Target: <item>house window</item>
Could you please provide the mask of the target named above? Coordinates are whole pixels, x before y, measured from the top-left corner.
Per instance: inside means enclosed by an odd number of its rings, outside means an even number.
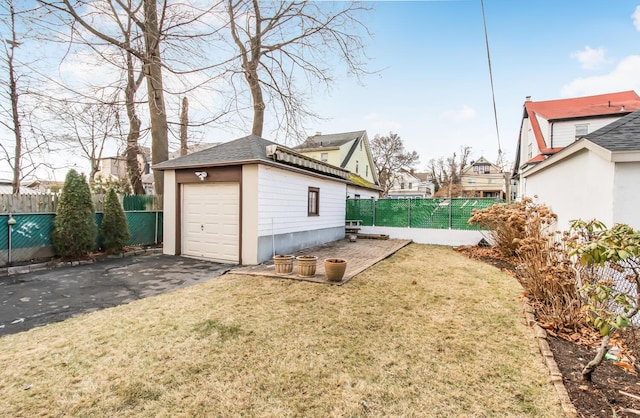
[[[308,216],[319,216],[319,188],[309,187],[308,190]]]
[[[588,124],[576,124],[575,127],[575,135],[576,139],[580,137],[584,136],[588,134]]]
[[[356,164],[355,171],[357,175],[359,172],[359,162],[360,161],[356,160]]]
[[[328,160],[328,153],[321,153],[321,161],[323,162],[327,162]]]
[[[474,172],[476,172],[478,174],[488,174],[490,170],[490,166],[487,164],[482,164],[480,165],[474,165]]]
[[[362,197],[358,194],[355,194],[354,197],[355,199],[359,199]]]
[[[369,168],[367,164],[365,167],[365,177],[368,177],[369,173]]]
[[[408,189],[412,189],[412,184],[410,181],[408,184]]]
[[[359,146],[360,147],[360,151],[362,151],[363,147],[363,143],[361,140]]]
[[[400,189],[404,189],[405,188],[405,184],[406,183],[402,182],[400,184]]]
[[[533,147],[531,143],[529,143],[528,146],[528,159],[531,159],[532,157],[532,151]]]

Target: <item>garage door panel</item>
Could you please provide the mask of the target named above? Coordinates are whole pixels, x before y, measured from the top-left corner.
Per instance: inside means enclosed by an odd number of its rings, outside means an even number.
[[[207,183],[205,184],[191,184],[183,185],[183,208],[182,251],[184,255],[235,263],[239,262],[239,183]]]

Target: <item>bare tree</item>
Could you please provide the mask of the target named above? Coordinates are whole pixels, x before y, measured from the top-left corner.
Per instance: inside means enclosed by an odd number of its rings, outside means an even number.
[[[33,99],[37,96],[36,92],[38,81],[32,76],[37,73],[32,67],[32,63],[24,60],[18,60],[18,51],[23,43],[32,37],[25,30],[31,25],[30,14],[34,11],[28,8],[18,9],[18,5],[26,6],[11,0],[0,0],[0,40],[3,46],[3,53],[0,53],[0,69],[3,75],[0,79],[0,84],[3,88],[0,92],[0,127],[10,131],[13,138],[13,146],[0,142],[0,160],[6,161],[11,170],[12,176],[12,192],[16,194],[20,193],[20,186],[23,179],[34,175],[37,169],[49,164],[36,156],[46,151],[47,144],[34,123],[36,106]],[[21,56],[29,56],[26,50]],[[26,100],[31,95],[31,100]]]
[[[434,180],[436,192],[433,196],[442,197],[450,197],[459,195],[461,190],[460,184],[463,171],[469,166],[469,161],[471,153],[471,147],[467,146],[461,146],[459,153],[454,152],[451,157],[440,157],[429,161],[427,169],[432,175]]]
[[[358,15],[368,9],[362,2],[339,3],[341,7],[335,8],[336,3],[326,2],[291,1],[276,2],[253,0],[226,0],[231,37],[239,55],[229,68],[230,74],[242,74],[250,93],[253,114],[251,134],[262,136],[264,127],[267,104],[271,103],[280,127],[300,138],[304,136],[301,126],[305,120],[316,116],[305,106],[302,92],[296,89],[295,75],[304,75],[310,83],[317,82],[329,86],[332,81],[328,54],[335,54],[345,63],[350,73],[360,75],[364,73],[362,32],[368,34],[364,24],[358,19]]]
[[[159,163],[168,159],[168,126],[165,105],[162,72],[162,60],[160,54],[161,31],[158,18],[157,0],[75,0],[72,5],[72,0],[37,0],[53,11],[66,13],[72,17],[73,21],[98,40],[120,48],[140,60],[142,64],[146,82],[152,141],[152,163]],[[133,21],[141,33],[144,43],[144,48],[138,48],[131,43],[126,31],[127,21]],[[163,194],[163,174],[159,172],[154,172],[154,180],[156,193]],[[98,23],[101,17],[107,18],[119,29],[115,33],[107,31],[108,25],[102,26]],[[83,36],[76,30],[76,35]]]
[[[50,109],[56,116],[56,128],[58,140],[71,149],[79,149],[84,157],[89,161],[90,166],[89,183],[93,182],[96,174],[99,170],[99,165],[105,146],[111,141],[120,143],[122,135],[120,131],[119,114],[120,106],[114,102],[75,103],[67,100],[63,100]]]
[[[13,189],[13,194],[20,194],[22,147],[22,133],[20,121],[20,116],[18,111],[19,105],[19,97],[17,87],[17,77],[14,65],[15,50],[19,45],[16,34],[16,21],[15,23],[16,14],[12,0],[7,0],[6,4],[9,13],[8,16],[10,35],[10,39],[4,39],[5,51],[6,57],[9,87],[9,97],[11,105],[11,125],[7,127],[13,131],[15,140],[15,149],[13,161],[13,177],[12,181]]]
[[[384,136],[376,135],[371,142],[371,150],[374,162],[378,171],[378,175],[383,191],[384,196],[387,196],[390,189],[399,177],[401,170],[410,170],[412,166],[418,162],[419,156],[416,151],[405,151],[403,142],[398,134],[390,132],[388,136]]]

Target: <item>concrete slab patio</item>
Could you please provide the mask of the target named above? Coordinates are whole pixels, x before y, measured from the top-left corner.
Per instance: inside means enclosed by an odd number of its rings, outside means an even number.
[[[295,260],[293,272],[289,274],[279,274],[275,272],[275,267],[272,261],[255,266],[243,266],[231,269],[232,273],[244,274],[284,279],[300,280],[328,284],[342,285],[361,272],[391,255],[412,242],[411,240],[404,240],[390,239],[386,240],[378,239],[358,239],[352,243],[348,239],[344,239],[324,244],[319,246],[298,251],[294,256],[305,255],[313,255],[318,257],[315,276],[307,277],[298,275]],[[331,282],[327,280],[323,263],[325,258],[342,258],[347,260],[347,267],[341,282]]]

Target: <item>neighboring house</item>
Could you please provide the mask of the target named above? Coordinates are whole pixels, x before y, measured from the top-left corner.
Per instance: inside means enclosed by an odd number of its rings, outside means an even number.
[[[123,178],[127,176],[127,165],[125,155],[116,155],[118,156],[100,158],[98,166],[98,170],[95,175],[97,179],[98,176],[106,180],[115,180]],[[137,156],[138,165],[143,176],[151,173],[150,167],[151,159],[151,150],[147,147],[140,147]]]
[[[538,164],[577,140],[613,122],[630,113],[640,109],[640,97],[633,91],[623,92],[576,98],[534,102],[528,96],[525,102],[512,178],[518,190],[517,196],[522,196],[522,186],[519,182],[523,172]]]
[[[461,182],[460,189],[462,196],[473,197],[488,198],[505,199],[507,187],[507,178],[502,170],[494,164],[491,163],[482,156],[476,161],[472,162],[471,165],[463,170],[460,177]]]
[[[536,201],[548,205],[558,216],[558,227],[563,230],[569,229],[569,221],[580,218],[587,221],[596,218],[610,227],[617,223],[629,224],[636,229],[640,228],[640,128],[640,111],[636,111],[604,127],[584,136],[538,164],[522,172],[520,184],[524,196],[537,197]]]
[[[38,188],[36,182],[29,183],[20,183],[20,194],[23,195],[29,194],[30,195],[42,194],[47,193],[46,190],[42,190]],[[10,180],[0,180],[0,194],[13,194],[13,182]]]
[[[95,176],[100,176],[105,179],[109,179],[116,180],[127,176],[127,167],[125,155],[118,155],[114,157],[108,157],[100,159],[99,164],[99,169]],[[141,173],[143,187],[147,195],[154,194],[154,183],[153,172],[151,169],[151,149],[147,147],[139,147],[139,152],[137,156],[138,164]],[[217,145],[219,143],[204,143],[202,144],[193,144],[188,147],[187,154],[197,152]],[[180,154],[180,150],[169,153],[169,159],[177,158]]]
[[[396,177],[386,197],[393,199],[406,198],[426,198],[431,197],[433,188],[433,186],[429,187],[426,183],[427,176],[424,176],[425,180],[424,182],[413,170],[401,170]],[[423,175],[427,173],[419,173]]]
[[[376,169],[373,160],[366,131],[355,131],[351,132],[323,135],[319,133],[309,137],[302,143],[293,148],[296,152],[326,163],[343,168],[352,173],[352,184],[348,189],[347,198],[378,198],[381,191]]]
[[[257,136],[251,135],[201,151],[155,165],[152,169],[164,171],[164,177],[163,250],[165,254],[181,255],[247,265],[258,264],[270,259],[275,254],[287,254],[301,249],[344,238],[345,234],[346,190],[351,178],[348,170],[319,161]]]
[[[420,180],[420,183],[418,187],[418,190],[425,195],[425,198],[431,198],[435,192],[435,184],[433,180],[432,174],[427,172],[414,172],[414,176]]]

